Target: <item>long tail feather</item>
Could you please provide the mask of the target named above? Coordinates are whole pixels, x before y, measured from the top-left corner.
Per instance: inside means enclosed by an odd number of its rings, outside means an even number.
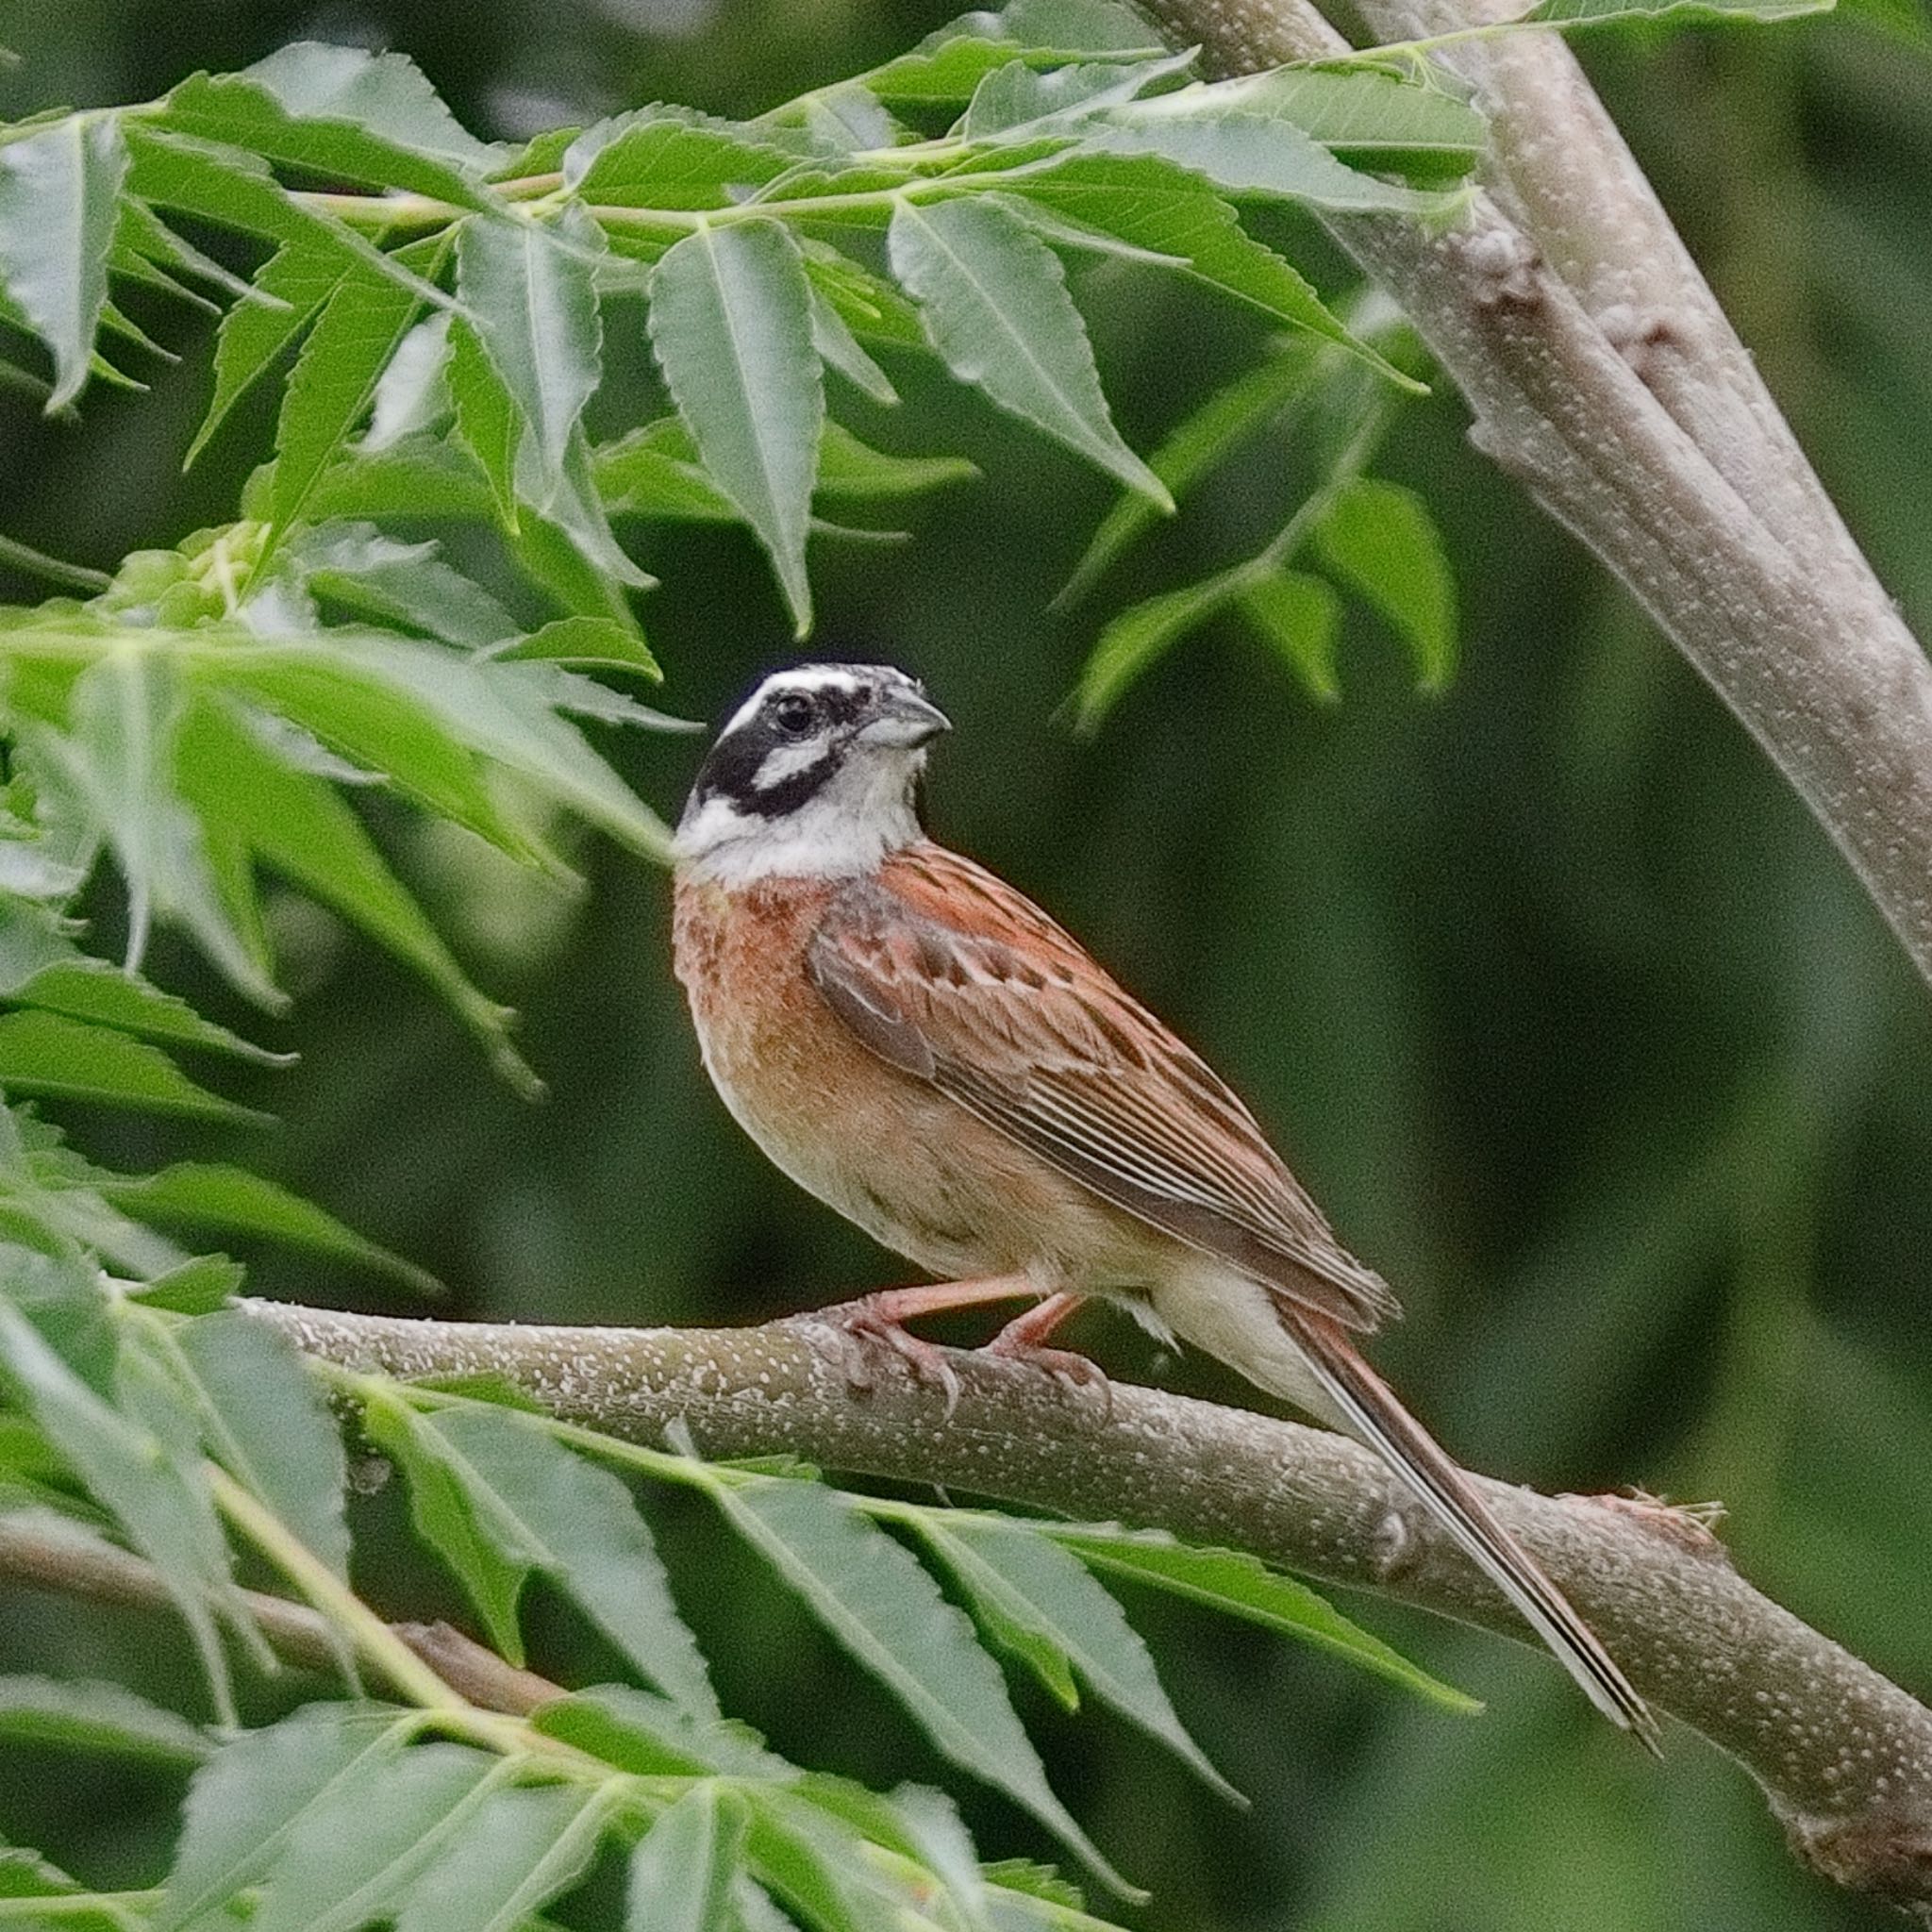
[[[1653,1753],[1659,1753],[1657,1725],[1647,1707],[1601,1642],[1539,1566],[1496,1518],[1469,1477],[1410,1415],[1335,1324],[1284,1307],[1280,1318],[1351,1432],[1380,1455],[1461,1548],[1506,1594],[1598,1708],[1615,1724],[1636,1735]]]

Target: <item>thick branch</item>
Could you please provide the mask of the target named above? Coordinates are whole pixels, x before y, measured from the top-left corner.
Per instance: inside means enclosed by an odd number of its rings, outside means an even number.
[[[1568,48],[1551,35],[1461,44],[1448,56],[1475,85],[1494,122],[1494,150],[1470,219],[1445,234],[1389,217],[1332,217],[1334,235],[1398,299],[1471,405],[1474,439],[1613,570],[1768,751],[1848,858],[1924,974],[1932,978],[1932,668],[1843,526],[1750,359]],[[1143,0],[1175,44],[1200,44],[1208,68],[1225,75],[1345,51],[1347,42],[1307,0]],[[1521,10],[1516,0],[1359,0],[1373,29],[1405,39]]]
[[[313,1356],[408,1378],[494,1374],[515,1381],[560,1416],[632,1441],[658,1443],[668,1424],[682,1420],[705,1454],[724,1457],[789,1453],[841,1470],[941,1485],[1074,1517],[1122,1521],[1250,1551],[1289,1568],[1374,1591],[1520,1638],[1520,1623],[1489,1583],[1407,1503],[1376,1458],[1336,1435],[1119,1383],[1107,1406],[1024,1366],[977,1355],[954,1356],[962,1393],[950,1417],[941,1393],[894,1373],[855,1388],[847,1344],[833,1329],[808,1319],[739,1330],[631,1330],[414,1322],[251,1302],[247,1306]],[[1932,1923],[1932,1711],[1742,1581],[1717,1542],[1689,1517],[1657,1507],[1540,1495],[1492,1483],[1495,1507],[1603,1636],[1643,1694],[1740,1760],[1760,1785],[1801,1857],[1834,1881],[1907,1905]]]

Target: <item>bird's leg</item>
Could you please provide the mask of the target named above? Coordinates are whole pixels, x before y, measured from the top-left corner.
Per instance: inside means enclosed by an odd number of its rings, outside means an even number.
[[[858,1344],[847,1363],[848,1380],[858,1389],[870,1388],[872,1379],[864,1354],[882,1345],[904,1360],[919,1379],[934,1384],[944,1391],[948,1417],[957,1405],[960,1391],[958,1375],[942,1348],[910,1333],[904,1324],[908,1319],[1011,1298],[1038,1295],[1038,1287],[1023,1274],[888,1289],[820,1310],[806,1319],[834,1326]]]
[[[1106,1374],[1091,1358],[1075,1352],[1045,1345],[1045,1339],[1082,1305],[1087,1296],[1063,1291],[1050,1295],[1008,1323],[981,1351],[993,1356],[1029,1363],[1072,1387],[1096,1387],[1111,1400]]]

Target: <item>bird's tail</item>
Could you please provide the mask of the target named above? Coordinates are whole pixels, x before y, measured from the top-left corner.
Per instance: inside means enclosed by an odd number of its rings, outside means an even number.
[[[1509,1599],[1601,1712],[1657,1754],[1659,1733],[1650,1710],[1593,1632],[1491,1509],[1469,1476],[1406,1410],[1392,1391],[1366,1363],[1337,1324],[1291,1306],[1280,1308],[1281,1320],[1348,1429],[1380,1456],[1454,1540]]]

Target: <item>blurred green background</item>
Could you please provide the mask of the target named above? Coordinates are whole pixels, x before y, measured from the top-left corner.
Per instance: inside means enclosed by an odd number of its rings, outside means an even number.
[[[1403,419],[1382,468],[1428,494],[1462,583],[1467,662],[1445,698],[1419,699],[1392,643],[1352,619],[1341,708],[1318,708],[1244,635],[1208,633],[1151,675],[1091,745],[1055,717],[1106,611],[1236,555],[1289,500],[1293,453],[1265,449],[1218,481],[1076,612],[1046,609],[1110,493],[1105,482],[901,358],[904,408],[841,412],[886,447],[970,453],[985,480],[918,508],[909,546],[818,544],[819,650],[908,663],[956,718],[931,787],[934,826],[1043,898],[1246,1090],[1348,1240],[1397,1285],[1411,1310],[1378,1359],[1473,1465],[1557,1490],[1629,1484],[1729,1506],[1728,1541],[1750,1575],[1910,1687],[1931,1690],[1932,1002],[1817,828],[1715,700],[1587,557],[1464,444],[1462,408],[1446,389]],[[285,1024],[240,1012],[183,947],[154,958],[157,976],[303,1061],[242,1091],[286,1124],[250,1140],[73,1115],[83,1146],[122,1166],[209,1150],[258,1164],[441,1274],[464,1315],[611,1322],[745,1322],[896,1279],[895,1264],[767,1169],[708,1091],[668,969],[666,880],[590,841],[575,900],[396,820],[403,858],[489,989],[516,1004],[550,1103],[519,1103],[417,984],[306,906],[278,908],[297,1008]],[[1255,1634],[1139,1605],[1178,1706],[1255,1807],[1235,1815],[1115,1723],[1038,1710],[1061,1786],[1108,1850],[1156,1891],[1147,1927],[1398,1932],[1857,1927],[1890,1922],[1800,1874],[1741,1774],[1682,1734],[1660,1772],[1593,1720],[1557,1672],[1522,1650],[1365,1600],[1347,1606],[1492,1707],[1462,1723]],[[1932,296],[1932,55],[1853,20],[1590,44],[1586,57],[1907,617],[1932,630],[1932,377],[1921,345]],[[303,35],[408,50],[479,133],[511,137],[661,97],[741,114],[887,56],[946,16],[943,0],[468,0],[460,8],[391,0],[12,0],[0,6],[0,114],[144,97],[196,67],[233,68]],[[265,438],[267,397],[184,479],[179,458],[208,390],[207,341],[176,320],[184,358],[142,398],[95,391],[77,428],[5,402],[0,531],[95,565],[225,516]],[[908,1731],[732,1545],[654,1504],[727,1701],[794,1755],[882,1782],[938,1771]],[[660,531],[643,548],[664,586],[643,607],[674,709],[708,718],[789,642],[763,563],[739,533]],[[1083,270],[1076,280],[1124,427],[1142,449],[1256,348],[1244,318],[1148,275]],[[0,1830],[103,1882],[147,1879],[175,1788],[17,1751],[0,1768]],[[171,1671],[159,1625],[22,1595],[0,1604],[0,1669],[118,1670],[152,1685]],[[1080,1335],[1117,1374],[1254,1399],[1101,1315]],[[646,797],[674,814],[697,754],[691,740],[629,738],[608,746]],[[266,1292],[380,1306],[377,1289],[269,1254],[256,1278]],[[1046,1848],[990,1799],[973,1816],[989,1856]],[[420,1610],[425,1586],[375,1563],[369,1588],[389,1608]],[[598,1661],[540,1621],[536,1661],[567,1674]],[[1297,238],[1333,295],[1348,271],[1312,234]]]

